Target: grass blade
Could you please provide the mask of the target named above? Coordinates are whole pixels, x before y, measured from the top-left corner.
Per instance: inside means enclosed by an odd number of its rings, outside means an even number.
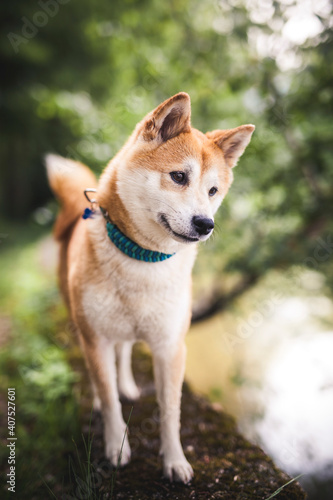
[[[292,479],[288,482],[279,488],[272,494],[267,498],[264,500],[270,500],[280,493],[285,487],[297,480],[305,474],[301,474]]]
[[[42,476],[40,474],[40,477],[47,489],[54,499],[55,498],[57,500],[57,498],[54,493],[48,485]]]
[[[124,442],[127,434],[129,422],[132,414],[133,408],[133,406],[132,405],[130,412],[127,422],[126,427],[123,438],[120,453],[118,459],[116,468],[114,472],[112,472],[111,481],[110,495],[110,499],[114,498],[113,497],[114,487],[116,475],[118,470],[120,466],[120,464],[122,453]]]

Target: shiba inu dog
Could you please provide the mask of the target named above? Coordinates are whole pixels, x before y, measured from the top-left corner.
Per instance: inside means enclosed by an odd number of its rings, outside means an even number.
[[[191,272],[198,242],[207,240],[214,229],[214,215],[228,191],[233,179],[232,169],[248,144],[255,127],[251,125],[244,125],[228,130],[216,130],[205,134],[191,127],[190,119],[191,111],[189,96],[185,93],[179,93],[161,104],[140,122],[125,145],[107,166],[98,183],[90,170],[82,164],[53,155],[47,155],[46,162],[49,182],[62,207],[55,226],[55,237],[60,243],[60,285],[78,334],[92,382],[95,406],[101,409],[104,422],[105,454],[115,466],[119,458],[126,429],[119,400],[119,394],[134,400],[140,395],[131,371],[131,349],[134,342],[143,340],[147,342],[152,350],[157,398],[160,410],[161,444],[164,474],[168,478],[186,483],[192,479],[193,471],[183,452],[180,440],[180,405],[186,353],[184,338],[190,324],[191,312]],[[85,221],[81,216],[87,205],[83,193],[88,188],[96,188],[95,210]],[[120,461],[122,466],[129,462],[131,453],[127,435],[124,440]]]

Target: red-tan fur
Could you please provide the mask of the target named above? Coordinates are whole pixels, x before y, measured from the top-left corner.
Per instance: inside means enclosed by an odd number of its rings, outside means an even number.
[[[187,94],[179,93],[161,104],[141,121],[125,145],[106,168],[98,183],[89,169],[82,164],[51,155],[47,159],[48,174],[51,187],[63,206],[55,226],[55,236],[60,243],[60,285],[76,327],[93,385],[95,406],[101,408],[104,420],[106,456],[117,465],[125,430],[118,392],[134,400],[140,395],[131,371],[130,356],[132,343],[138,340],[145,340],[152,349],[157,397],[161,414],[161,448],[164,464],[164,474],[171,479],[187,482],[192,478],[193,472],[182,451],[179,434],[181,388],[184,375],[186,352],[184,340],[191,319],[191,272],[196,253],[196,241],[208,239],[209,234],[199,234],[194,225],[194,216],[203,216],[210,221],[227,192],[233,179],[231,170],[249,142],[254,126],[246,125],[227,131],[220,130],[204,134],[190,126],[190,100]],[[97,203],[105,209],[119,229],[143,248],[176,255],[164,262],[148,263],[131,259],[117,249],[108,238],[104,219],[98,211],[91,220],[83,220],[80,216],[87,205],[82,190],[97,187]],[[169,173],[185,171],[189,179],[187,185],[177,185]],[[122,449],[121,464],[126,464],[130,458],[130,448],[126,435]],[[210,199],[208,192],[211,187],[218,187],[218,193]],[[118,378],[116,372],[116,356],[118,363]]]

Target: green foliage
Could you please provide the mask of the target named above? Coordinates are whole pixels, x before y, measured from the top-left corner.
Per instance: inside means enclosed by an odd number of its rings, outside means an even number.
[[[13,247],[1,253],[2,271],[0,292],[1,300],[0,328],[5,332],[7,324],[8,338],[0,337],[3,344],[0,353],[0,385],[3,419],[7,414],[7,387],[14,387],[16,394],[16,435],[17,439],[16,454],[16,494],[18,498],[29,498],[39,492],[39,499],[43,496],[44,487],[40,476],[47,477],[50,484],[62,478],[68,461],[68,454],[73,453],[72,438],[77,438],[79,431],[79,407],[75,390],[78,377],[69,364],[69,346],[71,341],[65,322],[66,315],[57,290],[53,270],[41,273],[40,258],[36,251],[30,237],[21,238],[21,247]],[[0,458],[3,464],[7,464],[8,448],[2,447]],[[60,331],[67,342],[59,342]],[[12,492],[8,492],[8,499]]]
[[[333,106],[332,81],[332,37],[329,28],[329,13],[317,15],[322,27],[322,33],[300,45],[294,44],[287,53],[301,61],[295,69],[282,71],[272,58],[256,55],[253,41],[265,36],[269,47],[275,35],[278,46],[282,23],[287,21],[287,6],[272,1],[270,22],[264,22],[265,8],[247,10],[243,1],[226,2],[187,0],[165,3],[155,0],[93,3],[87,0],[58,4],[57,14],[48,16],[45,26],[39,27],[34,35],[18,44],[11,37],[26,34],[25,19],[33,23],[41,6],[19,0],[14,4],[5,1],[0,8],[4,34],[0,46],[2,62],[3,142],[0,149],[2,167],[0,189],[1,210],[11,217],[25,219],[33,209],[46,203],[50,196],[42,163],[43,153],[50,151],[82,160],[99,172],[122,145],[138,120],[162,100],[181,90],[189,92],[192,99],[193,125],[203,130],[232,127],[247,122],[254,122],[257,128],[253,140],[235,173],[235,183],[217,218],[221,232],[207,251],[216,270],[259,275],[271,267],[287,266],[290,261],[299,263],[314,251],[316,244],[309,236],[327,234],[332,230],[328,215],[332,210],[332,187],[328,180],[332,175],[333,161],[331,115]]]

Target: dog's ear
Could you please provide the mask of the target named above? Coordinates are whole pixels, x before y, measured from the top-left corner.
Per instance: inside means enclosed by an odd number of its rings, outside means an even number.
[[[255,126],[251,124],[243,125],[233,129],[225,130],[216,130],[211,132],[207,132],[206,136],[214,142],[222,151],[227,165],[232,168],[236,165],[239,158],[243,153],[245,149],[248,145],[251,139],[252,133],[254,132]]]
[[[183,132],[190,132],[190,123],[191,111],[190,98],[187,93],[182,92],[175,95],[162,103],[145,118],[142,123],[141,135],[145,141],[157,140],[159,142],[165,142]]]

